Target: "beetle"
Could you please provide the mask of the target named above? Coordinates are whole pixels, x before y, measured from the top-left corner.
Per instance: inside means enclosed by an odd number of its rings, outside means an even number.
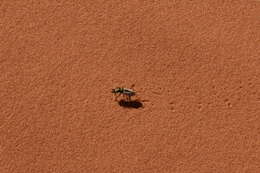
[[[117,94],[116,99],[117,101],[117,98],[121,95],[123,95],[129,102],[131,99],[131,97],[136,95],[136,92],[134,90],[127,88],[119,87],[114,88],[116,89],[112,89],[112,94],[113,92],[116,96]],[[118,94],[120,95],[117,95]]]

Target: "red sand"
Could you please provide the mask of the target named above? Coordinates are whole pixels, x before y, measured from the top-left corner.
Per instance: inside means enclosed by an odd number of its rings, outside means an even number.
[[[260,105],[259,81],[260,73],[259,29],[260,2],[255,0],[249,1],[140,1],[66,1],[6,1],[0,2],[0,169],[0,173],[78,173],[82,172],[109,173],[115,172],[152,173],[197,173],[256,173],[260,172],[260,129],[259,125]],[[118,86],[130,87],[133,83],[144,107],[138,109],[122,107],[115,101],[111,89]]]

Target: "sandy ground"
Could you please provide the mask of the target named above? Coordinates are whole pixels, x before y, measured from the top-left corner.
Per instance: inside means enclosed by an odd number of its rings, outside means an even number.
[[[260,119],[260,85],[260,48],[260,5],[259,1],[151,1],[125,0],[103,1],[99,0],[59,1],[13,1],[1,0],[0,6],[0,173],[122,173],[126,172],[143,173],[260,173]],[[119,86],[128,87],[133,86],[138,96],[131,98],[140,100],[129,104],[119,100],[117,103],[111,89]]]

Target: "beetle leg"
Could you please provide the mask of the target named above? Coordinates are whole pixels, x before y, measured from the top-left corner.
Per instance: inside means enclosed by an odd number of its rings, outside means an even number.
[[[117,100],[117,99],[121,94],[122,93],[117,94],[119,95],[115,94],[116,95],[115,100],[116,102]]]
[[[125,94],[123,94],[125,100],[126,99],[127,101],[127,95]]]
[[[126,95],[127,101],[130,101],[130,95]]]

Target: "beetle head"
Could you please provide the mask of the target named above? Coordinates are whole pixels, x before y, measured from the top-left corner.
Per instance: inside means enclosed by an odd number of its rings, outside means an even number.
[[[114,89],[112,89],[112,93],[117,93],[121,91],[121,89],[122,88],[118,87]]]

